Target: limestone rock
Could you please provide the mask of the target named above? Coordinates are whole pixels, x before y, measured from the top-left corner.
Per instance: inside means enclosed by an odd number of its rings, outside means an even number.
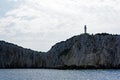
[[[50,56],[54,56],[53,60],[50,62],[53,64],[48,66],[54,66],[56,68],[120,68],[120,36],[118,35],[112,35],[104,33],[102,34],[98,34],[94,35],[84,34],[78,36],[72,37],[72,38],[60,43],[59,43],[52,47],[52,48],[48,53],[52,55]]]
[[[39,52],[28,49],[23,48],[13,44],[5,42],[6,41],[0,41],[0,68],[29,68],[34,67],[32,68],[37,67],[42,67],[44,62],[42,58],[42,56],[43,56],[45,55],[41,53],[43,52]]]
[[[55,45],[47,52],[39,52],[28,49],[26,49],[16,45],[2,41],[0,41],[0,68],[54,68],[65,69],[69,69],[88,68],[120,68],[120,35],[114,35],[103,33],[102,34],[90,35],[86,33],[87,34],[83,34],[76,36],[75,36],[65,41],[60,42]]]

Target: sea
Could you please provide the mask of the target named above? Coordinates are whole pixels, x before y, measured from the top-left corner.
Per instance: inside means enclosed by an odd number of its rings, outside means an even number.
[[[94,69],[90,70],[91,69],[87,70],[81,70],[83,69],[79,70],[58,70],[54,69],[56,70],[52,69],[0,69],[0,80],[120,80],[120,70],[108,70],[110,69],[106,70],[102,69],[92,70]]]

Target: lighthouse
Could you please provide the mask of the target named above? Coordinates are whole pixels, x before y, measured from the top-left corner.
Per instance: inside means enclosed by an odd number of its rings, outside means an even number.
[[[86,35],[87,31],[87,26],[85,24],[84,28],[84,32]]]

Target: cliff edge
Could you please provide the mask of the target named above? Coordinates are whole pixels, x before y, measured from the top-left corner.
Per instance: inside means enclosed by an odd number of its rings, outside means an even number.
[[[101,34],[92,35],[86,34],[80,34],[82,35],[75,36],[65,41],[58,43],[54,46],[52,48],[48,53],[50,56],[51,54],[52,59],[48,60],[51,61],[46,64],[49,64],[48,67],[61,68],[120,68],[120,35],[113,35],[105,33],[103,33]]]
[[[86,33],[87,34],[83,34],[76,36],[75,36],[65,41],[60,42],[55,45],[47,52],[41,52],[33,51],[29,49],[25,49],[21,47],[14,45],[13,44],[1,41],[0,44],[0,67],[3,68],[42,68],[49,68],[66,69],[70,69],[89,68],[120,68],[120,35],[113,35],[105,33],[93,35],[90,35]]]

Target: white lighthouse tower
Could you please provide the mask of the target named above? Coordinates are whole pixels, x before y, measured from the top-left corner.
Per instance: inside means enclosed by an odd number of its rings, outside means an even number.
[[[86,35],[87,31],[87,26],[85,24],[84,28],[84,32]]]

